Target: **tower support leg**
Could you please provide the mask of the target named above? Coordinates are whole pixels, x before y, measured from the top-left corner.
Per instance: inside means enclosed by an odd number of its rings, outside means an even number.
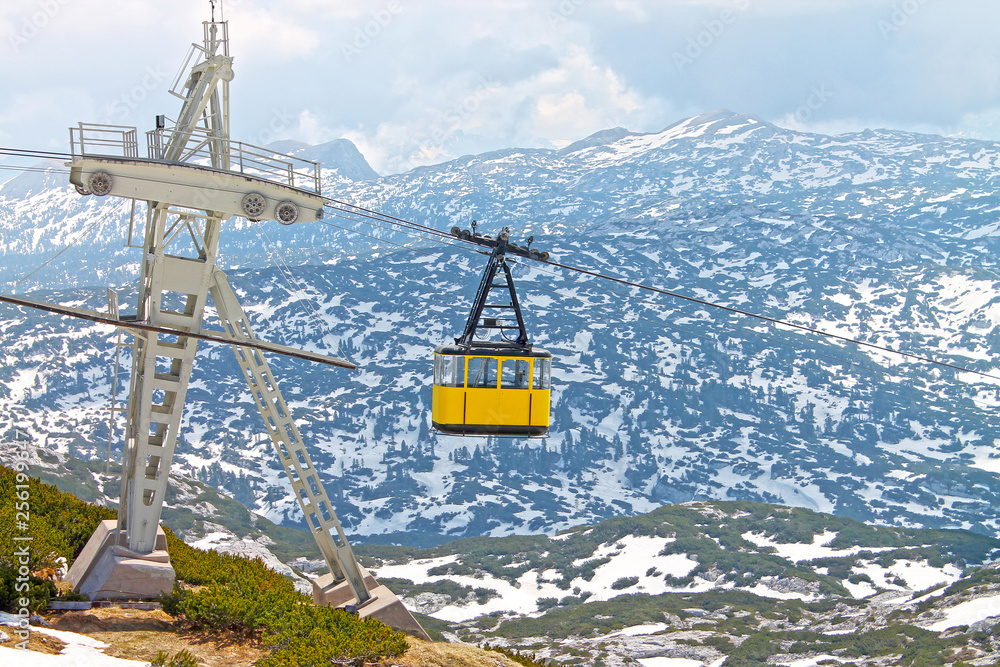
[[[264,422],[278,458],[285,470],[308,527],[330,569],[330,574],[314,585],[314,603],[342,607],[350,605],[363,617],[371,616],[397,628],[427,638],[426,634],[407,609],[389,589],[378,584],[357,562],[346,536],[270,368],[260,351],[252,348],[233,346],[237,359]],[[250,324],[224,273],[216,269],[210,289],[213,301],[225,332],[235,339],[255,339]]]
[[[150,207],[147,216],[137,315],[139,320],[177,331],[176,335],[139,331],[134,342],[118,519],[109,535],[103,522],[71,569],[74,591],[98,599],[152,597],[172,589],[174,575],[166,551],[165,537],[159,523],[178,437],[185,398],[197,348],[197,339],[184,334],[201,330],[205,305],[214,270],[221,218],[160,204]],[[192,240],[189,257],[166,253],[166,249],[184,230]],[[137,583],[142,576],[151,577],[147,587]]]

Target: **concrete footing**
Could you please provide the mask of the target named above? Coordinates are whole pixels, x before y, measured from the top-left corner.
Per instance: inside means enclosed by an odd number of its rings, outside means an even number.
[[[92,600],[114,600],[154,598],[173,589],[175,576],[166,548],[166,537],[162,528],[158,528],[153,552],[146,554],[139,554],[128,549],[126,532],[116,533],[116,521],[106,520],[101,523],[69,570],[66,578],[73,586],[73,592],[85,595]]]
[[[69,570],[66,578],[73,586],[73,591],[85,595],[91,600],[121,600],[154,598],[173,589],[175,575],[166,550],[166,537],[162,528],[158,528],[154,550],[148,554],[138,554],[127,549],[127,537],[124,531],[117,535],[115,520],[106,520],[101,523]],[[394,628],[429,641],[428,635],[395,594],[376,580],[366,569],[359,567],[372,598],[359,605],[346,579],[335,583],[330,573],[312,581],[314,604],[342,608],[353,606],[361,618],[372,617]]]
[[[334,582],[332,574],[326,574],[313,581],[313,603],[320,605],[343,608],[349,605],[356,605],[357,614],[362,618],[372,617],[396,629],[429,641],[430,638],[411,613],[391,590],[377,582],[374,577],[359,565],[365,584],[372,596],[370,600],[362,605],[357,605],[354,594],[346,580]]]

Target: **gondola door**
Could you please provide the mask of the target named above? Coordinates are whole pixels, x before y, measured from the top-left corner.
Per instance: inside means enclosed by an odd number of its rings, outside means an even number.
[[[532,393],[530,389],[530,359],[505,357],[500,360],[499,410],[498,423],[531,426],[531,407]]]

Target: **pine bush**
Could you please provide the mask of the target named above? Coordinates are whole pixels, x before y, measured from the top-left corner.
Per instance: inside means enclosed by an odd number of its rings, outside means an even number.
[[[383,657],[395,657],[403,654],[408,648],[404,635],[373,619],[362,619],[341,610],[314,606],[302,606],[295,613],[284,616],[272,629],[274,633],[265,637],[264,643],[272,648],[271,653],[258,661],[258,667],[326,667],[330,665],[361,666],[378,660]]]
[[[116,517],[113,510],[87,503],[60,491],[56,487],[23,475],[19,481],[17,472],[0,465],[0,609],[13,612],[22,597],[29,600],[29,607],[33,612],[46,608],[50,598],[56,594],[55,586],[49,581],[31,575],[28,582],[18,581],[19,557],[15,555],[23,545],[28,544],[28,567],[31,572],[57,566],[57,558],[64,557],[69,565],[80,552],[101,520]],[[19,527],[18,504],[23,502],[28,510],[27,529]],[[17,541],[14,537],[32,537],[31,542]],[[27,489],[17,488],[26,485]]]
[[[167,651],[159,651],[151,662],[149,667],[199,667],[197,660],[190,652],[185,649],[180,651],[171,657]]]
[[[489,646],[487,645],[485,649],[499,653],[516,663],[528,667],[548,667],[554,663],[550,661],[542,659],[542,660],[537,659],[533,656],[527,656],[517,651],[500,646]]]
[[[173,591],[161,598],[166,612],[183,620],[195,629],[211,632],[232,632],[260,638],[272,651],[257,663],[262,667],[293,667],[361,665],[381,658],[401,655],[408,647],[404,635],[373,619],[361,619],[340,610],[314,606],[306,596],[296,591],[292,583],[257,560],[191,548],[168,532],[168,545],[178,582]]]
[[[177,582],[172,592],[161,597],[164,610],[195,628],[214,633],[230,632],[260,639],[273,650],[258,663],[265,667],[353,666],[403,654],[408,647],[404,635],[373,619],[362,619],[339,610],[315,606],[283,576],[267,568],[262,561],[192,548],[165,528],[168,547]],[[28,591],[17,591],[16,535],[31,534],[31,570],[54,566],[56,558],[64,556],[71,565],[101,520],[116,518],[113,510],[84,502],[34,478],[27,478],[30,511],[29,532],[19,530],[16,521],[17,473],[0,465],[0,608],[13,611],[19,597],[29,597],[32,611],[44,609],[55,590],[53,583],[32,576]],[[197,667],[197,661],[187,650],[171,656],[162,651],[154,659],[151,667]]]

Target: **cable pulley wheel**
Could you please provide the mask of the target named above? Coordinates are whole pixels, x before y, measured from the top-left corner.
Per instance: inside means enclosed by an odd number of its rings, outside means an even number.
[[[74,185],[75,189],[79,194],[84,196],[88,196],[92,194],[91,191],[90,191],[83,187],[79,185]]]
[[[246,217],[252,221],[257,221],[264,212],[266,208],[266,200],[260,193],[252,192],[244,196],[241,201],[241,205]]]
[[[109,194],[112,190],[113,180],[110,174],[104,171],[96,171],[88,178],[88,186],[91,193],[98,196],[104,196]]]
[[[290,225],[296,222],[299,216],[299,209],[297,205],[290,201],[285,201],[278,204],[275,208],[275,219],[280,223],[286,225]]]

